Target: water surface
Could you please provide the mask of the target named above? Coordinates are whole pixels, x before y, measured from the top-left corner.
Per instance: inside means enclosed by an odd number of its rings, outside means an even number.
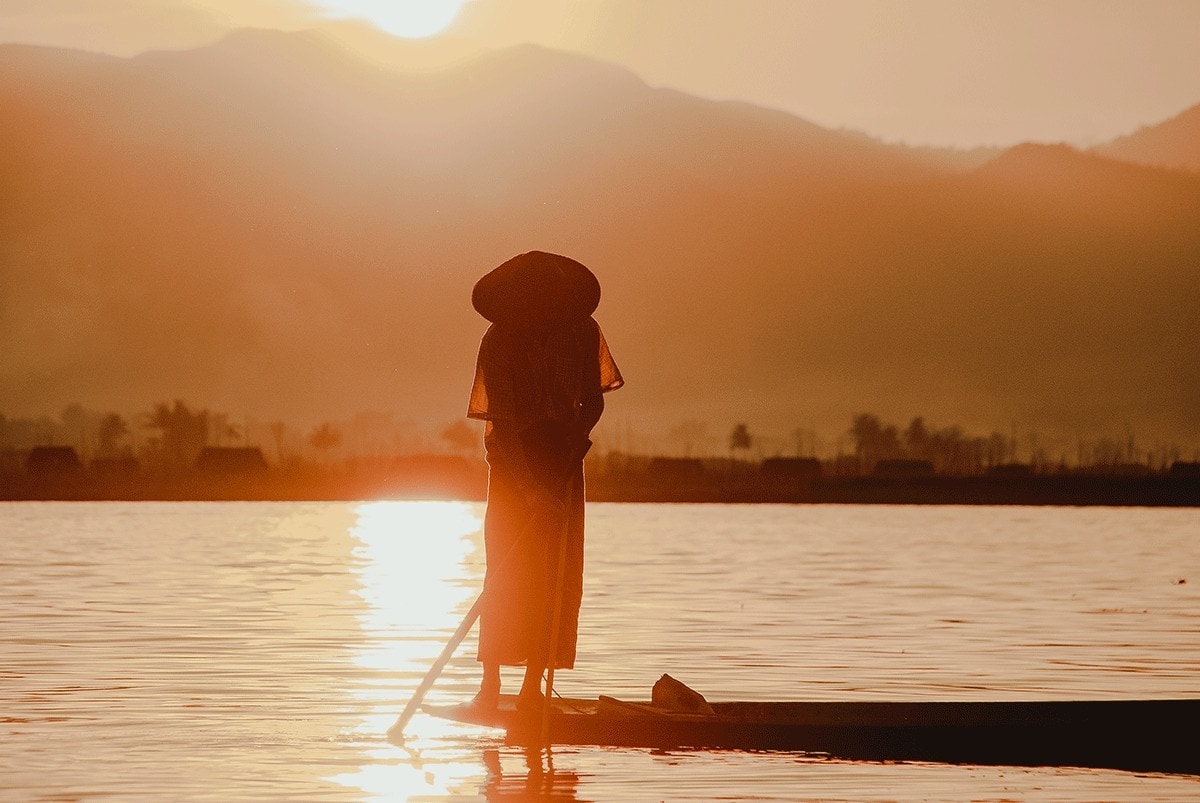
[[[1109,771],[843,762],[801,755],[562,748],[547,757],[504,745],[497,732],[416,716],[402,746],[383,737],[478,592],[483,571],[479,503],[366,502],[360,503],[13,503],[0,505],[0,723],[0,798],[7,800],[446,801],[544,799],[565,800],[1175,800],[1200,798],[1200,778]],[[656,677],[667,671],[713,699],[1096,699],[1200,696],[1200,513],[1198,509],[591,504],[578,668],[555,675],[562,694],[645,698]],[[430,701],[460,701],[473,694],[479,673],[469,638],[434,687]]]

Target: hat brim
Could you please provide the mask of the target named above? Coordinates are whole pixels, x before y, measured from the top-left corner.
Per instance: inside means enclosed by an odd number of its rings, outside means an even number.
[[[477,312],[490,322],[528,328],[548,328],[562,325],[588,318],[597,308],[600,298],[600,286],[597,278],[586,266],[568,257],[540,251],[531,251],[519,255],[503,263],[482,277],[473,288],[472,303]]]

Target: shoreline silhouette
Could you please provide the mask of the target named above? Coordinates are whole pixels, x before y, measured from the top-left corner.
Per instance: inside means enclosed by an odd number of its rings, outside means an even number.
[[[1200,462],[1178,461],[1154,470],[1140,463],[1072,468],[1034,467],[1021,463],[1000,464],[978,474],[936,473],[920,461],[882,461],[868,473],[838,474],[838,461],[809,458],[768,458],[761,461],[659,457],[611,453],[587,457],[588,502],[701,503],[891,504],[1200,506]],[[171,470],[144,469],[133,462],[97,461],[86,467],[71,447],[46,447],[28,452],[30,467],[0,469],[0,501],[348,501],[380,498],[485,500],[487,469],[483,459],[443,454],[420,454],[346,461],[339,465],[270,466],[257,448],[210,447],[193,467]]]

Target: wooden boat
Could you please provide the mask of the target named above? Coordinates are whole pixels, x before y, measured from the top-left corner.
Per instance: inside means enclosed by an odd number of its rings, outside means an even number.
[[[851,760],[914,761],[1016,766],[1072,766],[1200,775],[1200,749],[1196,740],[1200,713],[1200,699],[1081,701],[962,702],[712,702],[713,714],[684,713],[603,696],[596,699],[554,699],[548,740],[553,744],[621,746],[666,749],[714,749],[803,752]],[[517,712],[513,695],[502,695],[497,709],[474,705],[424,706],[425,712],[459,722],[504,729],[509,743],[536,744],[540,738],[540,715]]]

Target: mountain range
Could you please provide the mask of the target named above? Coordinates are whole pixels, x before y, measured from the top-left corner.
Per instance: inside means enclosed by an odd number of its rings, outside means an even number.
[[[470,309],[470,289],[479,275],[516,253],[536,248],[569,254],[593,268],[605,288],[598,317],[629,384],[611,402],[605,425],[660,433],[684,421],[706,421],[719,433],[743,421],[755,432],[844,431],[853,412],[871,411],[901,421],[916,415],[984,431],[1020,426],[1070,437],[1100,431],[1190,443],[1200,434],[1200,107],[1085,152],[1062,145],[1025,144],[999,152],[912,148],[820,127],[783,112],[653,88],[620,67],[526,45],[429,72],[404,72],[361,57],[323,33],[245,30],[200,48],[117,57],[21,44],[0,47],[0,413],[29,416],[77,401],[91,408],[135,411],[172,397],[239,415],[313,422],[376,409],[437,427],[461,417],[484,322]]]

